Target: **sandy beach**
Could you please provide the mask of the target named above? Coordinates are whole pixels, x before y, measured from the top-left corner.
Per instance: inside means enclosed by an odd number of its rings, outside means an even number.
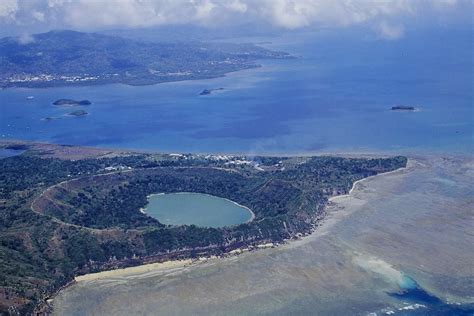
[[[133,278],[135,276],[139,276],[150,275],[163,272],[167,272],[188,266],[194,262],[189,259],[187,260],[173,260],[167,261],[160,263],[154,263],[125,268],[106,271],[77,276],[75,278],[75,282],[80,282],[121,277]]]

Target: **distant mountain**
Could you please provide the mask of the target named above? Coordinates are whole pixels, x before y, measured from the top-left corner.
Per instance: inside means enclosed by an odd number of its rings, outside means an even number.
[[[144,85],[172,81],[218,77],[226,73],[243,69],[258,67],[255,60],[269,58],[289,58],[288,53],[276,52],[251,44],[208,43],[194,42],[157,43],[137,41],[120,37],[93,33],[86,33],[71,31],[51,31],[51,32],[34,35],[31,41],[23,44],[17,38],[11,37],[0,39],[0,87],[44,87],[64,85],[84,85],[114,83],[122,83],[134,85]]]

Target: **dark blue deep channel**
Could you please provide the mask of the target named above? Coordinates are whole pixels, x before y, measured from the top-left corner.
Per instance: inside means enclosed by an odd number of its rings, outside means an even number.
[[[401,286],[401,290],[399,292],[391,293],[387,293],[388,295],[406,303],[410,303],[412,306],[416,304],[415,309],[404,309],[400,308],[393,313],[396,315],[409,315],[426,316],[430,315],[439,316],[470,316],[474,315],[474,304],[467,304],[463,305],[453,304],[449,304],[424,290],[416,281],[409,277],[405,276],[404,284]]]

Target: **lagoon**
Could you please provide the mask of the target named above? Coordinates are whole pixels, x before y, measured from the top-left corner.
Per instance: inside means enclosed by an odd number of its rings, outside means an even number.
[[[205,194],[185,192],[180,193],[162,194],[155,194],[148,197],[149,202],[145,209],[146,214],[158,220],[162,223],[168,225],[194,225],[204,227],[219,227],[230,226],[244,223],[253,219],[253,213],[247,208],[227,199]]]

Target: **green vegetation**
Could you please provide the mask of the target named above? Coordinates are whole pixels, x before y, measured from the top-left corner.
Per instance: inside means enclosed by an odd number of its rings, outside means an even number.
[[[11,37],[0,39],[0,87],[44,87],[78,85],[91,85],[115,83],[121,83],[133,85],[144,85],[165,82],[219,77],[229,72],[257,67],[256,60],[264,58],[288,58],[288,53],[274,52],[252,44],[208,43],[190,42],[164,43],[141,42],[116,36],[68,31],[52,31],[34,35],[34,41],[26,44],[19,43],[17,38]]]
[[[227,156],[131,154],[107,158],[70,160],[46,158],[40,153],[28,150],[22,155],[0,159],[0,311],[4,312],[13,307],[22,313],[31,312],[36,305],[79,274],[163,259],[222,253],[238,247],[268,241],[279,241],[310,232],[323,214],[327,198],[333,195],[347,193],[354,181],[382,172],[390,171],[405,166],[407,160],[403,157],[376,159],[355,159],[332,157],[255,157],[251,160],[245,157]],[[146,196],[151,193],[179,191],[205,193],[233,200],[252,209],[256,216],[254,222],[220,229],[191,226],[167,226],[141,213],[139,209],[146,204]]]

